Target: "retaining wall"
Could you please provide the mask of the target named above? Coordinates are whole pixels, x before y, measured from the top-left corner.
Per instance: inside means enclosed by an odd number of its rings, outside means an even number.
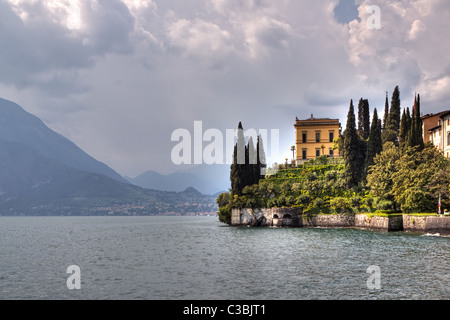
[[[240,209],[232,209],[231,225],[236,226],[286,227],[350,227],[362,228],[389,231],[409,231],[431,233],[450,234],[450,216],[430,216],[400,215],[392,214],[394,215],[383,216],[364,214],[333,214],[303,215],[301,210],[296,208],[283,208],[255,209],[244,208]]]
[[[403,227],[405,231],[421,232],[430,233],[438,233],[448,235],[450,235],[450,216],[421,216],[409,215],[405,214],[403,217]]]

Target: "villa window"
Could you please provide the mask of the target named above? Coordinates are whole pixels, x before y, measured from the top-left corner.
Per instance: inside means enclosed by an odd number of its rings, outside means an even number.
[[[320,132],[316,132],[316,142],[320,142]]]
[[[302,152],[302,159],[305,160],[307,159],[307,149],[303,149]]]
[[[307,133],[302,133],[302,142],[305,143],[307,142]]]
[[[316,149],[316,157],[320,157],[320,149]]]
[[[334,132],[329,132],[329,142],[333,142],[334,140]]]
[[[329,152],[330,157],[333,157],[334,155],[334,153],[333,148],[332,150],[330,147]]]
[[[450,131],[447,136],[447,146],[450,146]]]

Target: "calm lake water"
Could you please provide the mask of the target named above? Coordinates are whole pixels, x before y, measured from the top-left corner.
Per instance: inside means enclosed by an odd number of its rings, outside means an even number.
[[[450,238],[406,233],[390,233],[351,229],[288,229],[229,227],[219,222],[216,217],[0,217],[0,299],[151,299],[262,300],[285,299],[289,300],[322,299],[450,299]],[[69,265],[80,266],[81,290],[69,290],[66,283],[70,275],[66,272]],[[378,266],[380,270],[381,289],[368,288],[367,282],[371,274],[367,273],[368,266]]]

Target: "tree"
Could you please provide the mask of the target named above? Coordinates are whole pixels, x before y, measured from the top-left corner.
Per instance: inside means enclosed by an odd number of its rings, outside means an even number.
[[[351,99],[348,115],[347,118],[347,122],[346,129],[343,136],[343,148],[344,154],[345,172],[344,174],[347,186],[349,188],[357,186],[362,179],[363,169],[364,171],[365,152],[362,141],[357,133],[356,128],[354,109],[353,102]]]
[[[448,205],[448,190],[450,167],[450,161],[443,156],[436,148],[431,145],[427,145],[423,150],[420,150],[420,146],[408,147],[397,161],[397,169],[392,178],[393,182],[393,193],[396,202],[400,204],[403,212],[410,213],[437,212],[437,199],[441,193],[443,205]]]
[[[420,95],[418,94],[414,101],[413,111],[412,124],[411,128],[412,130],[411,134],[412,136],[412,142],[411,146],[418,146],[419,150],[423,150],[424,146],[423,136],[422,132],[423,120],[421,119],[420,110]]]
[[[230,177],[231,183],[232,194],[238,196],[242,195],[242,191],[246,185],[245,178],[245,170],[246,154],[245,139],[243,131],[243,127],[240,121],[238,127],[237,141],[234,148],[233,158],[233,162],[231,165]]]
[[[216,200],[216,204],[217,203],[219,208],[218,217],[220,222],[228,224],[231,224],[231,214],[232,210],[231,206],[232,198],[230,193],[226,192],[227,193],[221,193]]]
[[[399,135],[399,145],[401,150],[406,146],[408,146],[410,142],[409,142],[411,138],[411,120],[409,112],[409,108],[407,108],[407,113],[405,109],[404,108],[403,113],[401,119]]]
[[[383,131],[386,128],[387,124],[387,120],[389,113],[389,109],[388,96],[388,92],[386,92],[385,107],[383,119]]]
[[[260,179],[264,176],[264,169],[266,166],[264,149],[261,136],[258,137],[256,149],[252,137],[250,137],[247,145],[245,145],[245,139],[241,122],[239,122],[238,128],[237,141],[235,147],[234,147],[233,162],[231,166],[230,176],[232,193],[233,195],[242,196],[244,188],[258,183]]]
[[[364,140],[368,138],[369,137],[370,129],[370,125],[369,102],[367,99],[363,99],[361,98],[358,105],[358,132]]]
[[[372,122],[370,130],[370,134],[368,139],[367,148],[365,171],[367,173],[370,167],[374,162],[373,160],[377,154],[381,153],[382,149],[381,128],[381,121],[378,117],[377,109],[375,108],[373,113]]]
[[[266,157],[264,147],[263,140],[261,135],[259,135],[257,139],[257,163],[255,169],[255,176],[259,177],[258,178],[258,181],[263,178],[264,178],[266,170],[267,165],[266,162]]]
[[[367,185],[370,187],[372,195],[378,197],[383,200],[388,200],[393,202],[395,207],[395,197],[393,187],[394,183],[392,178],[397,171],[397,161],[400,157],[399,149],[395,146],[393,142],[390,141],[383,145],[383,151],[374,158],[374,165],[370,167],[367,177]]]
[[[393,142],[398,146],[398,138],[400,126],[401,115],[400,98],[400,94],[398,86],[396,86],[392,95],[390,110],[388,115],[386,121],[385,127],[382,134],[383,144],[389,141]]]

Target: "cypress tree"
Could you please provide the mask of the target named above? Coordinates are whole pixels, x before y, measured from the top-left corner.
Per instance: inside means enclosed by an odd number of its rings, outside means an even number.
[[[358,185],[362,178],[362,174],[364,169],[364,165],[365,155],[361,151],[361,141],[357,133],[356,128],[354,108],[353,104],[353,100],[351,100],[348,114],[347,119],[347,124],[346,129],[344,133],[343,150],[344,150],[345,176],[347,187],[350,188]]]
[[[386,92],[385,107],[383,119],[383,129],[385,129],[387,125],[387,121],[389,113],[389,109],[388,96],[388,92]]]
[[[421,117],[420,106],[420,94],[418,94],[416,99],[415,100],[414,116],[415,118],[415,142],[418,147],[419,145],[419,150],[423,150],[424,146],[423,135],[422,133],[423,121]]]
[[[411,120],[407,117],[409,117],[409,107],[408,109],[408,113],[407,115],[405,108],[403,111],[401,119],[399,135],[399,145],[402,150],[409,142],[410,136],[410,124]]]
[[[230,175],[232,194],[235,195],[242,195],[242,191],[246,185],[245,178],[245,173],[246,153],[247,149],[245,145],[245,139],[243,131],[242,123],[239,121],[237,137],[237,141],[234,147],[233,159],[233,163],[231,165]]]
[[[264,178],[265,174],[266,162],[266,157],[263,144],[262,136],[260,134],[257,139],[257,162],[255,172],[255,176],[257,176],[258,180]]]
[[[358,105],[358,131],[362,138],[365,140],[369,137],[370,129],[370,119],[369,102],[367,99],[363,99],[361,98]]]
[[[386,120],[385,128],[382,135],[383,140],[383,144],[389,141],[393,142],[398,146],[398,137],[399,133],[401,116],[400,101],[400,93],[397,85],[392,96],[390,110]]]
[[[390,126],[398,135],[399,127],[400,129],[401,108],[400,95],[399,88],[400,87],[396,86],[393,93],[391,101],[391,105],[389,115],[388,127]]]
[[[373,160],[377,154],[381,153],[382,149],[381,129],[382,129],[381,119],[378,119],[377,109],[375,107],[373,115],[371,127],[367,147],[366,162],[365,167],[366,167],[365,171],[366,175],[370,166],[374,164]]]

